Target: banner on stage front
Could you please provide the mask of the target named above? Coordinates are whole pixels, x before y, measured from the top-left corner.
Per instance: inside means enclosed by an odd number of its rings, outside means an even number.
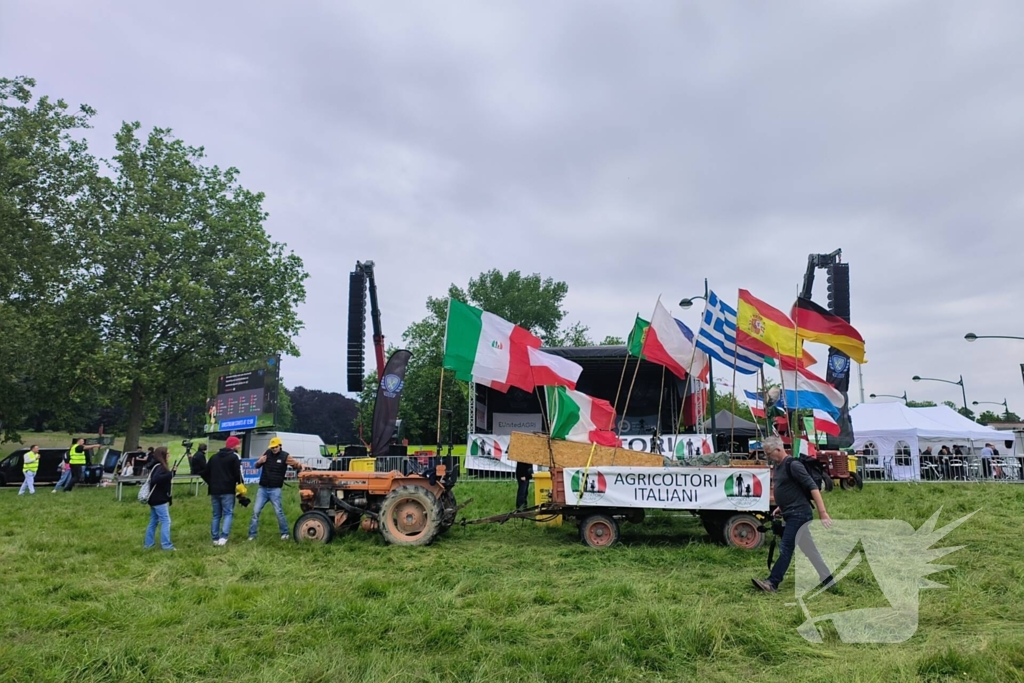
[[[613,467],[584,469],[565,469],[563,485],[567,505],[578,506],[700,510],[744,510],[754,512],[766,512],[769,508],[770,474],[768,469],[709,468],[685,468]]]

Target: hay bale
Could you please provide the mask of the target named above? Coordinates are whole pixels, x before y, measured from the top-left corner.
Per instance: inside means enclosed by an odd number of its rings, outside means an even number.
[[[634,466],[663,467],[663,457],[659,455],[617,448],[558,440],[549,440],[546,435],[512,432],[507,455],[510,460],[544,466],[569,467],[586,467],[589,461],[591,466]]]

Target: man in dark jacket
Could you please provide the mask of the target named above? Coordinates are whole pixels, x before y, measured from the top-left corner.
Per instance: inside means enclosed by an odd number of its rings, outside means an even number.
[[[264,506],[269,502],[273,505],[277,518],[282,541],[289,539],[289,529],[282,505],[282,489],[287,469],[290,465],[298,471],[304,469],[303,465],[290,456],[283,448],[281,439],[275,436],[270,440],[268,450],[255,462],[255,468],[262,469],[255,503],[248,534],[248,541],[256,540],[259,516]]]
[[[208,446],[204,443],[199,445],[197,452],[190,458],[190,474],[201,476],[205,469],[207,464],[207,450]]]
[[[211,533],[214,546],[223,546],[227,544],[233,520],[233,512],[237,485],[243,484],[240,461],[238,453],[241,443],[237,437],[231,436],[226,440],[226,445],[211,457],[202,475],[207,484],[212,506],[212,518]]]
[[[788,569],[796,546],[806,555],[818,572],[821,583],[829,584],[833,582],[831,572],[815,546],[806,526],[814,519],[810,501],[814,500],[822,525],[829,529],[833,523],[827,512],[818,487],[801,462],[790,457],[785,451],[781,440],[777,436],[764,439],[763,446],[766,455],[775,465],[773,472],[773,485],[776,508],[772,516],[782,516],[785,522],[784,532],[779,546],[780,550],[779,556],[767,580],[751,579],[756,587],[768,593],[776,592]]]

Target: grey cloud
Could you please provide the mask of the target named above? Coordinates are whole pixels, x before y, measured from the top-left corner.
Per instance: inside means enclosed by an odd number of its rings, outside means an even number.
[[[186,142],[205,146],[213,163],[240,167],[246,185],[266,192],[270,231],[304,258],[311,275],[300,358],[286,361],[288,383],[343,390],[346,274],[358,258],[377,260],[386,335],[395,343],[408,323],[424,315],[423,300],[490,267],[540,272],[569,282],[569,318],[589,324],[595,337],[628,332],[634,314],[648,315],[659,293],[670,303],[702,289],[704,276],[727,299],[741,286],[786,311],[802,276],[807,254],[842,247],[853,272],[853,319],[867,339],[866,393],[908,391],[917,398],[958,399],[951,387],[909,383],[912,374],[966,379],[969,400],[1002,400],[1024,412],[1023,346],[1009,342],[964,343],[964,332],[1023,334],[1014,311],[1024,292],[1019,272],[1024,212],[1024,141],[1018,133],[1024,109],[1024,43],[1020,40],[1024,9],[1017,3],[858,2],[845,4],[613,3],[502,4],[432,3],[178,3],[172,8],[113,0],[90,4],[17,0],[7,3],[0,27],[0,58],[10,72],[37,76],[41,90],[100,109],[93,145],[108,155],[110,136],[121,118],[172,127]],[[678,313],[692,327],[699,312]]]

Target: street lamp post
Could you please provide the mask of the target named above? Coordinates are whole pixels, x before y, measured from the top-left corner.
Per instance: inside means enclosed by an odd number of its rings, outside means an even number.
[[[1004,407],[1004,416],[1008,422],[1009,420],[1009,414],[1008,403],[1005,398],[1003,402],[997,402],[973,401],[971,405],[977,406],[983,404],[1000,405]]]
[[[1024,337],[1017,336],[995,335],[977,335],[973,333],[969,333],[965,335],[965,340],[972,343],[978,339],[1007,339],[1024,340]]]
[[[713,363],[709,355],[708,361],[709,371],[709,407],[711,415],[711,429],[712,443],[717,452],[716,426],[714,388]],[[679,303],[680,308],[687,310],[693,306],[694,300],[701,299],[707,302],[709,292],[707,278],[705,278],[704,285],[704,294],[682,299]]]
[[[959,380],[955,382],[948,380],[933,378],[926,378],[915,375],[911,379],[915,382],[923,381],[935,381],[957,385],[961,387],[965,412],[968,410],[964,383],[962,375],[960,375]]]
[[[870,394],[869,397],[873,399],[879,397],[891,397],[901,399],[906,403],[908,402],[908,397],[906,391],[901,396],[897,395],[879,394]]]

